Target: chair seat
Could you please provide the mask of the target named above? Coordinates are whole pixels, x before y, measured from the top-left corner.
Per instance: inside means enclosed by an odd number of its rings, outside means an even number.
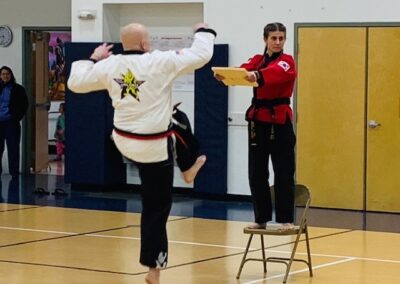
[[[283,230],[278,227],[268,227],[268,225],[266,229],[256,229],[244,228],[243,232],[246,234],[268,235],[297,235],[300,229],[300,227],[299,226],[295,226],[292,228]]]

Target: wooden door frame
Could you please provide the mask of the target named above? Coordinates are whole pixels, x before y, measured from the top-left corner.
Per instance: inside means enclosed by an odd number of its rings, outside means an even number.
[[[332,23],[317,22],[315,23],[294,23],[294,57],[296,65],[298,67],[299,41],[299,30],[306,27],[313,28],[336,28],[340,27],[344,28],[348,27],[350,28],[361,27],[365,28],[382,27],[400,27],[400,22],[354,22]],[[366,145],[367,143],[367,132],[365,132],[364,137],[364,155],[363,182],[363,207],[362,211],[365,212],[367,211],[367,190],[366,186],[367,180],[366,181],[367,163],[366,165],[367,149]],[[293,125],[296,136],[297,136],[297,102],[298,90],[297,79],[296,81],[293,93]],[[365,87],[365,99],[368,95],[368,43],[369,39],[368,28],[366,34],[366,45],[367,47],[366,58]],[[367,118],[367,99],[365,102],[364,111],[365,117]],[[367,128],[367,119],[365,119],[364,123],[364,127]],[[295,178],[296,181],[296,175]]]
[[[29,64],[31,50],[28,44],[31,31],[44,32],[64,32],[71,31],[71,27],[36,27],[29,26],[25,27],[22,27],[22,83],[26,90],[28,96],[29,102],[29,107],[26,115],[22,122],[21,140],[22,144],[21,159],[21,169],[22,173],[30,173],[30,163],[32,156],[30,149],[30,144],[33,138],[31,121],[33,114],[33,109],[35,104],[33,99],[30,79],[31,67]]]

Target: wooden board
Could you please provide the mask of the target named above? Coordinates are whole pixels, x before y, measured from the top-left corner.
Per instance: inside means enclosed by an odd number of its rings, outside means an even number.
[[[221,76],[225,78],[221,81],[227,86],[236,86],[234,85],[243,86],[251,86],[256,87],[258,86],[257,82],[249,82],[247,79],[247,73],[246,69],[242,68],[228,67],[212,67],[213,73]]]

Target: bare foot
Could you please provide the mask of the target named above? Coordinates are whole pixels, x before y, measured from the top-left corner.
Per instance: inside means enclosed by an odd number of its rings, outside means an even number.
[[[250,229],[266,229],[266,225],[268,224],[265,223],[253,223],[249,225],[245,228]]]
[[[295,228],[293,223],[283,223],[279,228],[278,230],[281,231],[289,231],[294,229]]]
[[[192,183],[194,180],[198,172],[205,163],[206,161],[206,156],[204,155],[202,155],[198,157],[196,161],[191,168],[182,173],[184,180],[187,183]]]
[[[147,284],[159,284],[160,282],[160,270],[155,268],[150,268],[148,273],[146,277],[145,276],[145,280]]]

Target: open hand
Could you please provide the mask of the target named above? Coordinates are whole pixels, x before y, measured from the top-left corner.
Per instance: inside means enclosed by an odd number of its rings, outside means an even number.
[[[100,61],[101,60],[109,57],[112,53],[111,48],[112,50],[113,46],[112,44],[103,43],[103,44],[97,47],[94,51],[90,57],[90,59],[92,59],[96,61]]]

